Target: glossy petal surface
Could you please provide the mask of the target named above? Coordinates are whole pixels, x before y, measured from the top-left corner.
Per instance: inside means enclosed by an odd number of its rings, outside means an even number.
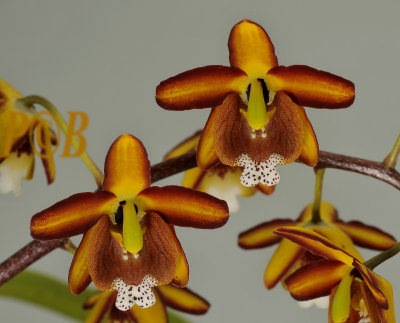
[[[179,288],[169,285],[156,287],[161,295],[163,300],[166,305],[180,311],[193,314],[203,314],[207,312],[210,305],[206,300],[194,292],[187,288]]]
[[[91,282],[91,278],[88,269],[87,259],[91,238],[93,231],[93,227],[84,234],[80,244],[74,255],[72,262],[70,267],[68,280],[69,288],[72,294],[79,294],[84,291]]]
[[[328,259],[341,261],[347,265],[351,266],[353,262],[353,257],[349,254],[337,246],[327,239],[311,230],[298,227],[284,227],[276,230],[275,229],[275,233],[294,242],[298,244],[304,248],[317,255],[324,257]]]
[[[382,323],[388,323],[395,322],[395,313],[393,299],[393,289],[390,283],[385,279],[379,276],[378,277],[380,278],[375,281],[375,282],[377,286],[384,294],[388,302],[388,309],[384,309],[380,307],[376,308],[380,319]],[[367,298],[372,301],[374,300],[372,294],[371,295],[372,297]],[[364,282],[363,286],[367,285]],[[363,288],[363,290],[367,289],[369,288]],[[368,303],[366,302],[367,307],[368,307]]]
[[[214,141],[214,127],[219,126],[215,117],[217,114],[216,110],[220,107],[216,107],[212,109],[205,126],[201,135],[197,150],[197,162],[199,169],[206,170],[218,164],[219,163],[219,159],[216,152]]]
[[[136,305],[130,309],[133,317],[136,323],[168,323],[168,319],[164,304],[156,288],[152,290],[156,298],[156,302],[153,306],[146,308],[141,308]]]
[[[261,248],[269,246],[276,243],[282,239],[278,235],[274,234],[274,230],[280,227],[285,226],[296,225],[296,222],[290,219],[276,219],[271,221],[262,223],[239,234],[238,243],[240,247],[244,249],[248,249]]]
[[[247,73],[250,77],[254,78],[263,77],[268,70],[278,64],[275,54],[274,47],[267,34],[261,26],[249,20],[243,20],[233,27],[230,34],[228,44],[230,56],[229,57],[231,66],[239,68]]]
[[[212,66],[207,66],[194,69],[184,72],[168,79],[160,83],[156,90],[156,99],[158,104],[163,108],[169,110],[185,110],[211,107],[220,104],[227,95],[232,92],[240,94],[246,90],[247,84],[247,76],[242,70],[223,66],[216,65]]]
[[[336,224],[340,229],[347,233],[356,244],[363,247],[372,249],[381,250],[385,250],[393,246],[396,242],[395,238],[389,234],[376,227],[367,225],[359,221],[352,221],[348,222],[338,221]]]
[[[174,277],[173,276],[172,284],[178,287],[182,288],[186,286],[189,280],[189,267],[187,259],[184,251],[179,240],[176,235],[174,235],[175,239],[176,246],[178,250],[178,257],[176,269]]]
[[[89,272],[95,285],[102,290],[109,289],[114,279],[119,278],[123,280],[126,284],[138,286],[146,275],[150,275],[155,278],[158,284],[166,284],[170,283],[174,276],[176,269],[178,256],[178,250],[175,243],[174,233],[170,225],[166,223],[157,215],[153,213],[149,213],[142,219],[142,225],[147,228],[143,237],[144,241],[143,249],[139,252],[139,256],[136,258],[131,254],[124,254],[123,249],[118,241],[111,235],[110,230],[112,224],[107,216],[102,217],[98,222],[94,228],[94,233],[90,243],[88,258],[88,262]]]
[[[347,265],[341,262],[334,260],[319,260],[321,261],[312,262],[300,268],[288,277],[285,282],[292,296],[298,300],[307,300],[328,295],[333,287],[338,284],[344,275],[349,269]]]
[[[302,121],[303,127],[303,141],[301,151],[299,158],[300,161],[308,166],[313,167],[317,164],[318,160],[319,150],[318,142],[314,131],[312,126],[305,112],[303,107],[296,105],[298,111],[298,115],[299,115]]]
[[[295,65],[287,67],[283,66],[278,66],[270,70],[267,75],[266,80],[267,86],[269,90],[275,92],[282,91],[289,95],[297,104],[317,108],[344,108],[349,106],[353,103],[355,95],[355,88],[353,83],[343,78],[333,74],[302,65]]]
[[[283,239],[276,250],[267,266],[264,276],[264,280],[265,286],[269,289],[273,288],[285,275],[288,271],[294,264],[304,253],[304,249],[298,245],[286,239]]]
[[[146,189],[139,194],[135,200],[139,208],[145,211],[153,211],[165,216],[172,225],[186,226],[200,228],[217,228],[223,225],[227,222],[229,215],[228,208],[226,202],[218,199],[205,193],[178,186],[155,187],[155,186]]]
[[[34,215],[31,221],[31,234],[34,239],[56,239],[69,237],[80,234],[86,231],[96,223],[102,215],[115,213],[118,207],[118,200],[113,194],[102,191],[94,193],[79,193],[59,202],[48,208]]]
[[[104,190],[114,193],[119,199],[121,201],[135,196],[141,191],[150,185],[151,181],[150,174],[150,164],[147,157],[147,153],[141,141],[131,135],[125,134],[117,138],[111,146],[108,152],[105,163],[105,177],[103,187]]]
[[[184,174],[182,181],[182,186],[187,187],[187,188],[198,189],[199,184],[206,174],[206,171],[201,170],[199,167],[195,167],[195,168],[187,170]]]

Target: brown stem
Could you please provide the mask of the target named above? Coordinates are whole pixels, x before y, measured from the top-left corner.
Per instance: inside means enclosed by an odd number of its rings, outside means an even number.
[[[337,154],[323,151],[320,151],[319,157],[319,161],[316,168],[334,168],[359,173],[368,176],[372,177],[385,182],[391,185],[400,190],[400,173],[393,169],[387,168],[385,166],[382,162],[377,162],[369,160]]]
[[[321,151],[319,157],[319,161],[316,168],[335,168],[355,172],[372,177],[390,184],[400,190],[400,173],[393,169],[386,168],[383,163]],[[66,240],[50,240],[46,241],[33,241],[3,262],[0,266],[0,286],[26,268],[31,264],[56,248],[62,246]],[[158,181],[167,177],[194,167],[196,166],[196,160],[195,151],[158,164],[152,166],[152,182]]]
[[[37,260],[41,258],[45,255],[57,248],[63,246],[68,239],[59,239],[55,240],[51,240],[43,241],[34,240],[29,243],[24,247],[10,257],[0,265],[0,286],[19,273]]]

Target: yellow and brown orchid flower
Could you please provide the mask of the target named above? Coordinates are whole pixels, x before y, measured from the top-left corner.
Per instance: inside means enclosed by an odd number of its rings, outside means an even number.
[[[370,270],[360,259],[353,256],[336,244],[310,229],[297,227],[282,227],[275,230],[276,234],[292,241],[316,255],[325,258],[302,267],[287,278],[286,283],[291,295],[297,300],[306,300],[330,294],[330,300],[329,323],[348,322],[395,323],[393,300],[393,293],[391,285],[388,281]]]
[[[260,183],[270,186],[279,182],[279,175],[276,169],[276,165],[292,163],[297,159],[310,166],[315,166],[318,160],[318,145],[316,137],[302,105],[317,108],[344,108],[350,106],[354,100],[354,84],[341,77],[303,65],[279,66],[273,45],[264,29],[250,20],[243,20],[234,26],[230,34],[228,43],[230,67],[217,65],[197,68],[177,75],[161,82],[156,90],[156,100],[161,107],[168,110],[179,110],[196,109],[213,107],[199,142],[197,157],[198,165],[201,169],[209,169],[220,161],[226,165],[244,168],[240,182],[246,186],[254,186]]]
[[[127,311],[121,311],[116,308],[114,304],[117,295],[115,291],[107,291],[96,293],[86,300],[83,307],[92,309],[84,323],[100,323],[106,318],[106,322],[113,323],[169,323],[168,319],[166,306],[182,312],[198,315],[205,314],[208,310],[210,305],[205,299],[187,288],[178,288],[170,284],[171,285],[159,286],[153,288],[153,292],[157,301],[154,306],[147,308],[141,308],[136,305]]]
[[[318,260],[319,257],[309,253],[299,245],[274,234],[274,230],[280,227],[287,226],[306,227],[320,234],[332,242],[342,246],[345,251],[359,259],[363,259],[353,244],[367,248],[378,250],[385,250],[395,245],[396,241],[394,237],[373,226],[370,226],[358,221],[344,222],[338,218],[338,212],[329,202],[322,201],[320,209],[321,221],[315,224],[311,221],[313,204],[309,204],[301,213],[297,220],[287,219],[276,219],[262,223],[241,233],[238,239],[238,245],[244,249],[253,249],[267,247],[279,242],[279,245],[272,257],[266,269],[264,276],[264,280],[265,286],[269,289],[274,288],[279,281],[283,282],[286,277],[300,267]]]
[[[45,121],[40,118],[35,117],[35,110],[27,108],[17,103],[18,99],[22,98],[22,95],[6,82],[0,78],[0,193],[14,192],[15,196],[21,194],[21,179],[29,180],[33,177],[34,167],[34,146],[33,135],[35,127],[39,125],[41,140],[44,144],[41,150],[40,154],[47,178],[48,184],[53,182],[55,175],[55,166],[52,152],[51,151],[52,146],[56,144],[56,139],[53,133]]]
[[[34,238],[43,240],[69,237],[85,233],[72,262],[69,275],[69,286],[72,293],[80,293],[92,282],[101,290],[117,290],[116,307],[123,310],[131,308],[135,303],[142,307],[148,307],[154,304],[155,296],[151,291],[152,287],[172,283],[180,287],[186,286],[188,279],[188,266],[185,255],[172,225],[202,228],[216,228],[225,224],[229,216],[226,202],[201,192],[178,186],[151,187],[150,165],[145,148],[138,139],[128,134],[123,134],[111,146],[106,157],[103,190],[95,192],[79,193],[57,203],[33,216],[31,223],[31,233]]]
[[[254,187],[247,187],[240,184],[240,177],[242,172],[239,167],[232,167],[219,163],[219,164],[207,170],[203,170],[198,167],[193,168],[185,172],[182,182],[182,186],[208,193],[226,201],[229,207],[230,214],[239,210],[239,203],[236,196],[247,197],[253,196],[258,191],[268,195],[272,194],[276,186],[267,186],[260,183]],[[164,161],[196,150],[201,134],[200,130],[193,135],[180,143],[167,153],[164,159]]]

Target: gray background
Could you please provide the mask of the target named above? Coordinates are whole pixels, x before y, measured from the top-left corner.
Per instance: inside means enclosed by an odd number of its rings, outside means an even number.
[[[228,64],[227,40],[231,27],[243,18],[253,19],[264,27],[273,41],[280,65],[305,64],[343,76],[356,83],[356,99],[352,108],[335,111],[306,109],[317,135],[321,149],[377,160],[383,159],[400,131],[399,86],[400,65],[399,14],[399,1],[320,1],[271,1],[204,1],[70,0],[0,0],[0,75],[25,95],[40,94],[50,99],[65,113],[69,110],[82,110],[90,115],[90,124],[85,133],[91,155],[101,168],[108,148],[120,133],[129,132],[140,138],[147,148],[150,161],[157,164],[169,148],[204,125],[209,111],[168,112],[157,107],[154,98],[155,87],[161,80],[191,68],[212,64]],[[233,214],[225,228],[215,230],[177,229],[190,264],[190,287],[208,299],[213,304],[207,316],[191,317],[193,322],[320,322],[326,321],[326,311],[301,309],[280,286],[269,292],[263,287],[263,272],[274,248],[245,252],[236,246],[238,233],[258,223],[277,217],[296,217],[305,205],[312,201],[314,176],[312,169],[299,164],[279,168],[282,179],[274,195],[269,197],[258,195],[250,199],[241,199],[241,212]],[[61,159],[58,152],[56,182],[48,188],[39,161],[33,181],[24,183],[22,196],[17,198],[11,194],[1,197],[0,259],[4,259],[29,241],[29,220],[31,215],[74,193],[93,190],[95,186],[90,174],[78,159]],[[344,220],[358,219],[382,227],[399,238],[399,192],[387,184],[359,175],[333,170],[327,170],[323,198],[333,203]],[[70,321],[46,311],[12,301],[0,299],[1,322],[68,322]],[[66,280],[71,256],[63,251],[55,251],[31,267]],[[377,271],[392,282],[395,292],[395,305],[399,304],[399,256],[378,267]],[[180,175],[159,184],[179,183]],[[366,258],[376,254],[362,251]]]

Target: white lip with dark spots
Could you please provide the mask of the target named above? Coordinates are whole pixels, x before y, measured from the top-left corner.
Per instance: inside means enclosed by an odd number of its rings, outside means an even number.
[[[148,274],[139,285],[127,285],[122,279],[118,278],[113,281],[111,289],[118,292],[116,300],[115,305],[119,310],[124,311],[128,310],[136,304],[142,308],[147,308],[155,304],[155,297],[152,291],[152,287],[156,286],[156,279]]]
[[[280,176],[275,166],[282,164],[285,158],[277,154],[272,154],[269,159],[263,162],[259,163],[254,162],[248,155],[243,154],[236,160],[236,165],[243,168],[243,171],[241,176],[240,181],[244,186],[249,187],[253,187],[260,183],[267,186],[272,186],[277,184],[280,180]]]

